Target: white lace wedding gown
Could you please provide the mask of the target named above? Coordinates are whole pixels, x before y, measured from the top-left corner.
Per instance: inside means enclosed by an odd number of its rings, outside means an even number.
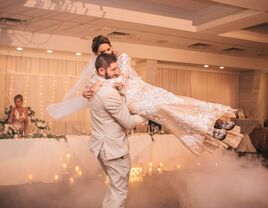
[[[118,57],[118,62],[122,75],[115,79],[105,80],[94,73],[92,75],[90,84],[92,85],[98,81],[108,82],[113,85],[120,83],[124,85],[120,91],[125,97],[128,106],[132,114],[138,114],[148,119],[153,116],[155,121],[169,129],[185,146],[195,154],[199,154],[205,150],[211,151],[211,150],[222,145],[220,141],[211,137],[205,136],[213,134],[214,125],[217,119],[224,115],[234,116],[235,110],[228,106],[220,104],[206,102],[182,96],[178,96],[161,88],[153,86],[143,81],[132,68],[130,64],[130,59],[127,54],[124,53]]]

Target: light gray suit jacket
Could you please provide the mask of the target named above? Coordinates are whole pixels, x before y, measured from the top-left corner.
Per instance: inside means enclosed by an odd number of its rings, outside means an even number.
[[[90,109],[92,130],[91,133],[91,146],[90,148],[96,157],[98,157],[101,147],[103,146],[106,156],[107,160],[118,158],[127,155],[129,152],[129,145],[127,136],[126,129],[132,129],[137,125],[145,122],[145,119],[138,115],[131,115],[123,98],[116,89],[108,85],[103,85],[97,92],[91,103]]]

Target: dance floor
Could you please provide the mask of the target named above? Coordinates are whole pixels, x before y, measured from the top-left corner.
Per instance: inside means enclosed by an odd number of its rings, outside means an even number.
[[[234,151],[219,152],[219,154],[210,154],[194,157],[173,135],[156,135],[154,143],[149,135],[137,134],[130,137],[130,143],[133,168],[142,168],[143,174],[132,174],[129,186],[128,208],[224,208],[228,207],[237,208],[250,208],[254,207],[261,208],[268,207],[268,200],[266,196],[268,192],[268,172],[262,163],[267,161],[261,159],[254,154],[246,154],[240,158]],[[108,187],[105,181],[105,177],[96,160],[89,151],[89,136],[67,136],[69,142],[43,139],[29,140],[9,140],[1,141],[0,150],[1,163],[0,182],[0,208],[30,208],[34,207],[43,208],[99,208],[104,197]],[[79,171],[84,172],[79,176]],[[63,164],[68,165],[63,168]]]
[[[156,175],[145,177],[143,183],[130,184],[127,208],[202,208],[224,208],[228,207],[237,208],[267,208],[267,198],[265,202],[266,193],[256,193],[260,196],[255,196],[257,187],[252,187],[256,191],[248,193],[243,193],[243,189],[236,192],[231,189],[231,186],[223,187],[215,187],[210,190],[209,181],[203,184],[200,190],[200,184],[196,184],[195,192],[185,178],[193,175],[192,170],[186,170],[182,171],[177,171],[165,172],[160,175]],[[100,208],[108,186],[104,184],[101,178],[88,180],[83,180],[73,186],[66,184],[29,184],[14,186],[0,186],[0,208],[35,208],[33,207],[43,208]],[[244,198],[235,198],[240,192]],[[203,185],[207,183],[208,187]],[[235,197],[231,197],[234,193]],[[223,186],[223,184],[216,183]],[[216,191],[222,189],[222,191]]]
[[[27,208],[31,207],[46,208],[100,208],[108,186],[104,184],[102,179],[85,180],[71,187],[69,185],[59,184],[33,184],[14,186],[0,187],[0,208]],[[181,207],[176,195],[179,194],[169,184],[164,182],[168,178],[168,174],[163,174],[161,177],[157,176],[156,177],[152,176],[146,179],[141,184],[130,184],[129,191],[128,208],[147,208],[151,207],[158,208]],[[160,179],[162,183],[157,183]]]

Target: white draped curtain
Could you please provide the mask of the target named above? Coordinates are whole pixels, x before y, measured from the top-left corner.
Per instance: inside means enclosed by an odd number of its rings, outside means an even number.
[[[10,55],[0,55],[0,77],[1,97],[0,102],[1,116],[5,107],[13,103],[13,97],[17,94],[22,94],[24,97],[24,104],[31,107],[36,113],[36,117],[43,119],[49,122],[53,134],[79,134],[84,133],[86,134],[90,132],[89,114],[88,110],[84,110],[57,121],[53,120],[46,112],[46,108],[48,104],[61,101],[64,95],[76,81],[86,64],[86,61],[76,60],[48,58],[29,57]],[[239,75],[236,73],[225,73],[205,72],[193,70],[187,70],[169,67],[158,67],[156,74],[156,85],[164,88],[178,95],[182,95],[212,102],[217,102],[237,107],[238,89]]]
[[[156,85],[164,88],[172,92],[177,95],[189,96],[190,97],[211,102],[215,102],[224,104],[232,106],[234,108],[238,107],[239,81],[239,73],[233,72],[222,72],[202,71],[181,69],[169,67],[159,67],[156,72]]]

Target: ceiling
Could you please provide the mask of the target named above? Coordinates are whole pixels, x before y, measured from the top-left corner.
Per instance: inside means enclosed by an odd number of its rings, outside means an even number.
[[[107,35],[112,41],[134,43],[171,48],[185,49],[223,54],[231,54],[237,56],[247,56],[267,59],[268,55],[268,0],[262,0],[152,0],[46,0],[0,0],[0,25],[1,31],[7,29],[70,36],[91,40],[95,36],[100,34]]]

